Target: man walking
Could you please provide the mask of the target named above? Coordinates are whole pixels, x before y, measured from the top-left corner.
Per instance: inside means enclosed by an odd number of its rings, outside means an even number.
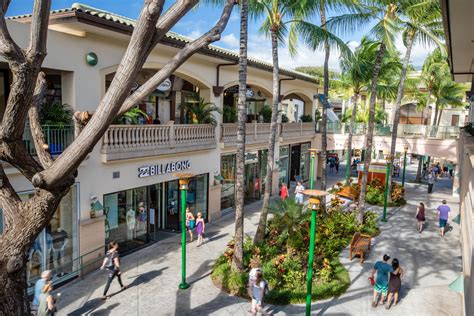
[[[431,171],[428,175],[428,194],[431,194],[432,192],[435,180],[434,176],[432,172]]]
[[[376,307],[379,303],[379,296],[381,296],[381,300],[380,302],[382,305],[388,293],[389,273],[394,271],[392,267],[388,262],[390,256],[384,253],[383,261],[378,261],[376,262],[372,271],[372,279],[374,276],[375,272],[377,272],[377,276],[375,280],[374,290],[373,295],[372,307]]]
[[[450,215],[450,210],[449,206],[445,205],[447,204],[447,200],[443,200],[441,205],[439,205],[437,209],[438,213],[439,224],[441,236],[444,237],[445,233],[445,228],[449,219]]]

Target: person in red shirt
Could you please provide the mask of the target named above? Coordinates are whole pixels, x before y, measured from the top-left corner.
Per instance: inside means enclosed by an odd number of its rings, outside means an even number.
[[[280,192],[280,197],[282,201],[285,201],[288,196],[288,190],[287,186],[285,182],[283,182],[282,185]]]

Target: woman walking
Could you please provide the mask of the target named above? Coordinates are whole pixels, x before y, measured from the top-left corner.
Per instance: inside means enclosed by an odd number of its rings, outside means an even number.
[[[187,207],[186,210],[186,229],[189,233],[190,238],[190,242],[194,241],[193,240],[193,234],[192,230],[194,229],[195,225],[195,218],[191,211],[189,207]]]
[[[251,296],[252,299],[251,310],[252,315],[256,316],[258,312],[262,312],[264,294],[265,292],[265,282],[263,279],[263,275],[261,270],[257,270],[255,276],[255,280],[252,285]]]
[[[203,234],[205,231],[205,224],[204,220],[202,216],[202,212],[198,212],[197,215],[196,225],[196,229],[198,236],[197,247],[201,246],[203,242]]]
[[[417,228],[420,234],[422,232],[424,223],[425,221],[425,208],[424,203],[420,202],[418,207],[417,208],[416,216],[417,222]]]
[[[386,309],[390,309],[392,300],[392,296],[393,298],[393,306],[397,306],[396,305],[398,301],[398,297],[401,286],[401,280],[404,276],[404,272],[402,268],[401,268],[399,264],[399,260],[395,257],[392,261],[392,267],[394,271],[390,273],[390,277],[388,295],[386,306],[385,305]]]
[[[101,269],[105,269],[109,270],[108,275],[108,279],[103,293],[102,300],[106,300],[106,299],[111,297],[106,295],[111,283],[116,276],[121,287],[121,290],[124,290],[128,287],[123,285],[121,278],[120,263],[118,249],[118,242],[113,241],[108,244],[108,250],[104,259]]]

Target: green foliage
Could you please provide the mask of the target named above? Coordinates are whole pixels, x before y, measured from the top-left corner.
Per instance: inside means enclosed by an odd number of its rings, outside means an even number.
[[[214,103],[210,102],[206,102],[203,98],[196,94],[195,96],[186,102],[179,105],[179,109],[184,109],[189,123],[196,124],[211,124],[215,126],[218,124],[213,114],[213,112],[221,113],[221,110]]]
[[[313,122],[313,117],[312,119],[311,115],[302,115],[301,117],[300,115],[300,120],[303,122]]]
[[[237,120],[237,114],[236,109],[234,106],[230,106],[224,105],[223,118],[223,122],[226,123],[235,123]]]
[[[139,107],[135,107],[126,112],[121,116],[115,119],[113,123],[114,124],[138,125],[140,120],[140,118],[147,119],[148,117],[146,113],[138,108]]]
[[[322,115],[320,111],[318,110],[320,109],[316,109],[315,112],[315,122],[318,122],[322,120]]]
[[[270,106],[268,105],[264,105],[261,109],[259,113],[263,118],[263,122],[266,123],[270,123],[271,121],[272,110]]]
[[[286,114],[282,114],[281,118],[281,122],[284,123],[288,123],[289,121],[288,116],[287,118]]]
[[[234,245],[233,241],[229,242],[224,254],[217,260],[212,273],[212,278],[224,291],[244,297],[248,296],[245,286],[250,268],[250,262],[258,262],[263,271],[264,279],[268,281],[270,290],[269,294],[265,298],[266,302],[276,304],[300,303],[305,301],[306,293],[306,276],[309,247],[309,236],[311,212],[307,209],[291,200],[271,204],[270,211],[274,216],[269,221],[265,241],[255,246],[250,238],[246,239],[244,246],[244,261],[245,271],[240,275],[232,271],[231,264]],[[328,214],[318,212],[315,254],[314,253],[313,299],[322,299],[340,295],[346,290],[350,283],[349,275],[338,259],[339,254],[349,243],[354,233],[359,231],[373,235],[379,234],[376,222],[377,215],[369,211],[365,215],[365,223],[359,227],[357,220],[357,213],[341,211],[340,207],[336,207]]]
[[[54,103],[49,104],[43,104],[40,109],[39,113],[40,121],[42,125],[56,125],[61,126],[70,125],[72,122],[72,117],[73,113],[71,108],[68,104]]]

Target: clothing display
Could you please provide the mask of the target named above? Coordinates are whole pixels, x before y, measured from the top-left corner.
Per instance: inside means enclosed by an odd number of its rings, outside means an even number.
[[[127,239],[130,240],[135,238],[136,216],[135,218],[136,211],[132,209],[129,209],[126,214],[127,230]]]
[[[58,271],[56,271],[59,275],[63,275],[62,267],[65,263],[65,249],[69,241],[67,232],[60,227],[55,231],[51,233],[52,240],[52,247],[54,268]]]

